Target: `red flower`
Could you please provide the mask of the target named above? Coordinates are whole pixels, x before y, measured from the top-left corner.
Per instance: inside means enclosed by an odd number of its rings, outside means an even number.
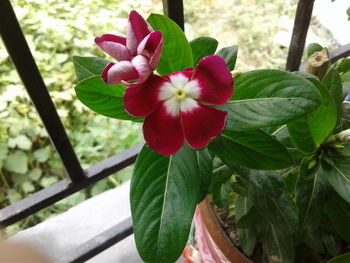
[[[128,22],[127,33],[127,37],[125,37],[109,34],[105,34],[99,37],[95,38],[95,42],[100,48],[119,62],[117,63],[109,63],[102,73],[102,78],[106,83],[111,85],[121,83],[130,86],[135,86],[147,80],[147,79],[157,67],[163,47],[163,37],[161,31],[153,31],[152,27],[134,10],[130,12]],[[133,80],[137,80],[136,82],[130,83],[128,82]]]
[[[231,98],[233,91],[233,79],[223,59],[218,56],[207,56],[200,61],[196,69],[190,68],[183,71],[160,77],[156,75],[152,75],[146,82],[138,86],[127,88],[124,98],[124,107],[130,114],[136,117],[145,117],[143,128],[144,137],[149,147],[155,151],[165,155],[171,155],[177,152],[181,148],[185,141],[193,148],[203,148],[214,138],[220,135],[224,128],[227,117],[227,113],[210,106],[206,104],[223,105]],[[200,101],[207,103],[203,105]]]

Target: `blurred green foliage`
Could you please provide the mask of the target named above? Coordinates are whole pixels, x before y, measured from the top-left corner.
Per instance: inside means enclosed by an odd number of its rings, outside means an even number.
[[[13,5],[29,45],[76,152],[84,168],[117,153],[143,140],[140,130],[140,124],[110,119],[94,114],[77,100],[73,88],[76,83],[72,60],[72,55],[106,57],[96,46],[93,41],[94,37],[106,33],[124,34],[129,11],[136,8],[145,18],[152,12],[160,13],[162,9],[161,0],[143,0],[137,1],[109,0],[12,0]],[[0,44],[0,209],[44,188],[50,186],[66,176],[59,158],[52,146],[40,119],[27,94],[1,41]],[[291,17],[295,9],[295,1],[278,0],[274,1],[262,0],[184,0],[185,10],[186,30],[189,40],[199,36],[210,36],[218,39],[221,46],[240,45],[240,51],[237,69],[242,71],[260,67],[283,68],[287,51],[274,43],[274,35],[281,29],[280,17],[284,16]],[[108,178],[81,192],[77,193],[7,229],[8,235],[32,225],[63,211],[90,197],[116,186],[121,182],[129,178],[131,167]]]

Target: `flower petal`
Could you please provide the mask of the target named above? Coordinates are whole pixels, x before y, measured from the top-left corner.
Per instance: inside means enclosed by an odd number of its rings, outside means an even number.
[[[146,117],[143,126],[143,131],[144,137],[149,147],[156,152],[165,155],[171,155],[177,152],[181,148],[184,143],[184,137],[181,125],[181,120],[180,115],[174,117],[167,113],[165,108],[163,104],[161,104],[156,111]]]
[[[181,111],[181,114],[183,129],[187,143],[193,148],[202,148],[206,146],[211,140],[220,135],[223,130],[225,126],[227,117],[227,113],[223,111],[217,109],[197,102],[197,107],[192,107],[192,109],[187,111]]]
[[[95,43],[104,51],[118,61],[126,60],[130,60],[131,58],[130,52],[126,46],[126,38],[115,35],[109,34],[105,34],[103,35],[95,38]]]
[[[151,27],[139,14],[139,13],[134,10],[132,10],[129,15],[127,30],[127,34],[126,45],[130,51],[132,55],[136,55],[136,51],[138,46],[145,37],[152,31],[153,31]]]
[[[160,86],[163,85],[164,81],[162,78],[156,75],[152,75],[146,82],[138,86],[134,87],[127,88],[125,92],[124,99],[124,107],[128,113],[136,117],[143,117],[151,113],[158,107],[161,102],[159,95]]]
[[[137,54],[142,55],[149,57],[149,63],[153,71],[156,68],[160,58],[164,43],[163,42],[163,37],[161,32],[159,31],[153,31],[155,32],[151,32],[148,36],[144,38],[137,48]]]
[[[115,64],[112,63],[108,64],[102,73],[102,77],[107,84],[112,85],[120,83],[122,83],[122,81],[129,81],[134,80],[139,78],[138,72],[136,70],[132,64],[128,61],[122,61]]]
[[[226,103],[231,97],[233,93],[233,81],[232,76],[226,65],[225,61],[220,57],[215,55],[213,56],[208,56],[200,60],[197,67],[194,75],[193,80],[197,80],[200,90],[200,94],[198,99],[205,102],[216,105],[222,105]]]
[[[141,55],[137,55],[139,56],[134,57],[131,63],[135,69],[138,73],[139,76],[137,81],[135,82],[130,83],[123,81],[124,84],[129,87],[134,87],[139,85],[147,80],[150,75],[151,75],[153,70],[150,68],[149,63],[147,58]]]

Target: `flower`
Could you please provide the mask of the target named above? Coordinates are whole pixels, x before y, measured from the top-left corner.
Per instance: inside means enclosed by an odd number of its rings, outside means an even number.
[[[102,72],[102,77],[105,82],[110,85],[121,83],[130,86],[135,86],[147,80],[147,79],[157,67],[163,47],[163,37],[161,31],[153,31],[152,27],[134,10],[129,15],[126,38],[124,37],[111,34],[106,34],[95,38],[95,42],[100,48],[119,62],[117,63],[109,63]],[[136,80],[136,82],[130,83],[128,82]]]
[[[196,69],[190,68],[180,72],[174,73],[161,77],[153,74],[146,82],[138,86],[127,88],[124,97],[124,106],[127,112],[136,117],[145,117],[143,128],[144,137],[149,147],[155,151],[164,155],[171,155],[177,152],[182,146],[186,140],[189,146],[193,148],[203,148],[214,138],[220,135],[223,130],[226,123],[227,116],[227,112],[212,107],[206,104],[219,105],[223,105],[231,98],[233,91],[233,79],[223,59],[218,56],[208,56],[200,60]]]

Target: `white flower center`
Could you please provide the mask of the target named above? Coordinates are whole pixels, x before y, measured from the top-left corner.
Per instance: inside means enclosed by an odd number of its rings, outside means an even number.
[[[164,101],[165,106],[168,113],[174,117],[176,117],[180,112],[184,112],[191,111],[199,106],[195,100],[198,99],[200,94],[200,89],[197,81],[193,80],[189,81],[187,77],[181,74],[177,74],[170,77],[170,82],[167,82],[161,87],[159,96],[160,100]]]

